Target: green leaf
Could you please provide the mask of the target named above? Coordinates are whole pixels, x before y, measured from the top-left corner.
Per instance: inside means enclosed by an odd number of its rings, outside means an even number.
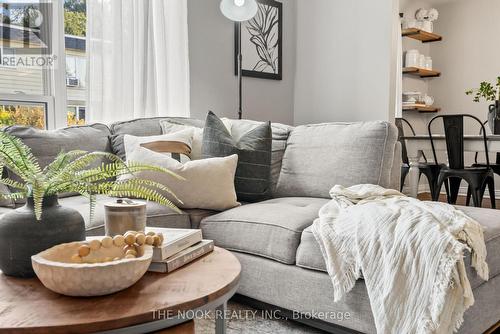
[[[178,212],[180,211],[166,195],[181,203],[183,202],[165,185],[154,181],[137,177],[137,173],[146,172],[162,173],[178,180],[184,180],[184,178],[166,168],[132,161],[126,163],[117,156],[107,152],[89,152],[78,150],[67,152],[60,152],[53,161],[42,170],[37,160],[33,155],[29,147],[23,144],[21,140],[4,132],[0,132],[0,172],[5,167],[21,178],[22,182],[8,178],[0,179],[0,183],[21,191],[9,194],[0,194],[0,198],[17,199],[32,196],[34,201],[34,208],[36,219],[40,220],[42,216],[43,200],[45,196],[57,195],[62,192],[76,192],[89,198],[90,217],[93,219],[96,203],[96,195],[139,198],[156,202],[162,205],[169,207]],[[101,161],[100,165],[95,166],[97,161]]]
[[[23,190],[26,191],[27,189],[26,185],[24,184],[8,178],[4,178],[6,179],[0,179],[0,183],[19,190]]]

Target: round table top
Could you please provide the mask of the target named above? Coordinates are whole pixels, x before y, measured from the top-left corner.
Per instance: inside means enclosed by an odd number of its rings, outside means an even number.
[[[236,257],[227,250],[215,247],[213,252],[169,274],[148,272],[132,287],[112,295],[97,297],[69,297],[58,294],[45,288],[37,278],[25,279],[9,277],[0,273],[0,332],[8,330],[9,333],[44,333],[93,332],[114,329],[158,320],[157,314],[169,312],[175,314],[201,307],[219,298],[236,287],[239,281],[241,266]]]

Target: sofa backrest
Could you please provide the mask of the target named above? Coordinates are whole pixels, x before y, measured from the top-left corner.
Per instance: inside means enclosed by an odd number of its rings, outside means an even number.
[[[68,152],[72,150],[82,150],[91,152],[95,151],[112,152],[111,146],[109,138],[111,133],[108,127],[103,124],[96,123],[91,125],[83,126],[75,126],[53,130],[41,130],[36,128],[23,126],[10,126],[1,130],[5,132],[21,139],[30,149],[33,155],[37,158],[40,165],[43,168],[53,161],[58,154],[62,151]],[[0,206],[9,206],[13,205],[13,201],[1,201]],[[6,170],[7,176],[17,180],[17,176],[7,169]],[[75,193],[67,193],[58,195],[61,197],[73,196]],[[104,162],[104,158],[93,164],[97,166]],[[0,190],[7,194],[10,190],[5,187]],[[15,204],[21,204],[25,202],[24,200],[16,200]]]
[[[162,134],[162,130],[160,124],[161,120],[168,120],[177,121],[181,124],[189,125],[197,127],[203,127],[205,122],[204,120],[192,119],[193,118],[171,117],[154,117],[152,118],[142,118],[126,121],[117,122],[110,125],[110,130],[113,135],[126,134],[137,136],[153,136]]]
[[[150,136],[163,134],[160,124],[161,120],[169,120],[180,124],[204,128],[205,120],[189,118],[171,117],[155,117],[153,118],[144,118],[114,123],[110,127],[112,134],[111,142],[115,153],[124,157],[123,135],[128,134],[138,136]],[[273,141],[272,145],[271,174],[271,185],[273,192],[276,186],[281,168],[281,162],[285,149],[286,141],[290,132],[293,127],[278,123],[272,123],[272,131]],[[233,137],[238,138],[262,123],[261,122],[246,120],[234,120],[224,119],[230,126]]]
[[[297,126],[291,132],[288,138],[276,191],[276,196],[283,197],[297,196],[329,198],[329,190],[336,184],[347,186],[363,183],[377,184],[386,187],[391,187],[394,183],[391,176],[394,161],[397,138],[397,128],[388,122],[376,121],[375,122],[343,123],[331,123]]]
[[[30,147],[33,154],[38,160],[42,168],[54,160],[55,157],[62,151],[67,152],[73,150],[97,151],[112,152],[109,137],[111,133],[108,127],[103,124],[96,123],[91,125],[83,126],[76,126],[52,130],[42,130],[31,127],[19,126],[9,126],[2,130],[21,139],[23,143]]]

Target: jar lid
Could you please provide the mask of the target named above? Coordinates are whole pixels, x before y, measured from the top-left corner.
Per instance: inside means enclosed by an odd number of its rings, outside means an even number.
[[[117,201],[112,202],[104,203],[104,206],[108,208],[125,208],[123,209],[130,208],[134,208],[145,207],[147,203],[140,201],[134,201],[130,199],[126,198],[119,198],[115,200]]]

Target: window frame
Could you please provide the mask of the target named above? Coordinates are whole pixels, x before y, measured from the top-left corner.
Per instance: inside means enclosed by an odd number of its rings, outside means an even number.
[[[45,129],[47,130],[55,128],[56,124],[54,114],[54,97],[50,96],[31,95],[23,94],[0,94],[0,103],[3,104],[6,102],[13,105],[20,104],[20,105],[37,103],[45,105]]]
[[[52,33],[49,37],[53,52],[55,56],[55,62],[53,68],[42,68],[42,80],[43,92],[41,95],[35,94],[27,94],[21,93],[17,94],[7,93],[0,93],[0,99],[3,101],[10,101],[14,104],[33,103],[38,103],[45,104],[46,108],[46,129],[50,130],[67,126],[67,118],[66,111],[67,103],[66,80],[65,39],[64,41],[64,1],[54,0],[40,0],[40,8],[45,18],[52,22]],[[50,3],[53,6],[43,6]],[[47,10],[51,7],[52,11]]]

